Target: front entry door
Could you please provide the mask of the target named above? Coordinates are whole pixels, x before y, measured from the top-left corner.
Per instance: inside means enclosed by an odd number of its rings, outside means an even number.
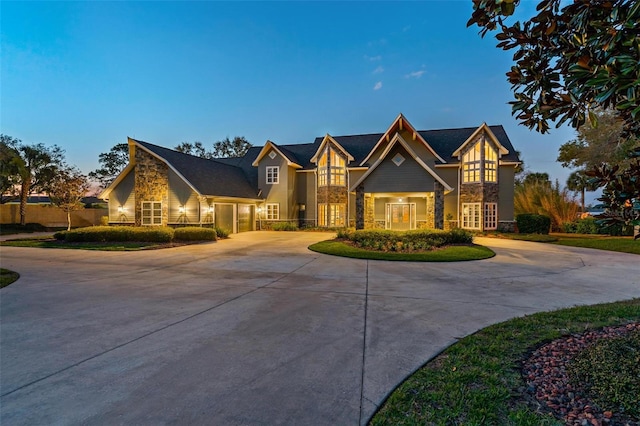
[[[397,203],[392,204],[390,203],[386,205],[387,215],[386,228],[394,230],[407,230],[414,229],[415,204],[405,203]]]

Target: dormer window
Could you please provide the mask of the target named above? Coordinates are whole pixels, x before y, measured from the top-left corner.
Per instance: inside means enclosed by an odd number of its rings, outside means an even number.
[[[324,151],[318,162],[318,186],[325,186],[329,185],[334,186],[346,186],[346,162],[344,158],[340,156],[336,150],[327,147]]]

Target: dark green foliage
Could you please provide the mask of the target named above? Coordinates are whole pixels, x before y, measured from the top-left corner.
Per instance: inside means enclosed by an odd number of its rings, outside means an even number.
[[[180,228],[176,228],[174,231],[174,241],[217,241],[217,235],[216,230],[211,228],[193,227],[184,227]]]
[[[589,234],[596,234],[600,233],[600,228],[597,223],[597,220],[593,217],[588,217],[572,222],[563,224],[564,232],[568,233]]]
[[[61,241],[67,240],[66,239],[66,235],[68,231],[64,230],[65,231],[59,231],[54,233],[53,236],[56,240]]]
[[[550,217],[544,215],[530,214],[521,214],[516,216],[516,220],[518,228],[519,233],[528,234],[548,234],[551,226],[551,221]]]
[[[271,230],[276,231],[297,231],[298,227],[296,223],[294,222],[275,222],[271,224]]]
[[[7,269],[1,268],[0,269],[0,288],[6,287],[14,282],[19,278],[19,274],[16,272]]]
[[[338,232],[338,238],[350,240],[355,246],[370,250],[406,252],[430,250],[435,248],[453,244],[472,244],[473,237],[471,233],[460,229],[455,229],[450,231],[432,230],[415,230],[402,232],[387,230],[343,230]]]
[[[46,227],[38,223],[26,223],[25,225],[15,224],[2,224],[0,227],[0,235],[6,235],[11,234],[24,233],[43,232],[48,231]]]
[[[66,242],[120,242],[133,241],[156,242],[172,242],[174,234],[174,229],[166,227],[138,227],[116,226],[97,226],[93,227],[80,228],[68,231],[63,235]]]
[[[568,367],[568,374],[574,384],[583,386],[590,398],[603,410],[622,412],[640,421],[640,403],[638,399],[640,395],[640,332],[631,332],[628,336],[611,339],[602,339],[579,354]]]
[[[219,227],[215,227],[216,234],[218,239],[221,239],[228,238],[229,234],[229,233],[230,232],[225,229]]]

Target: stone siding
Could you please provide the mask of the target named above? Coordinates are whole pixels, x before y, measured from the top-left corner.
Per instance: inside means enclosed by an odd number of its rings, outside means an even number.
[[[439,229],[444,229],[444,187],[441,183],[436,181],[434,184],[434,228]]]
[[[136,163],[135,168],[135,226],[141,226],[142,218],[142,201],[158,201],[162,202],[162,225],[165,227],[168,221],[169,179],[169,170],[167,165],[142,149],[137,148],[135,154],[135,159]]]

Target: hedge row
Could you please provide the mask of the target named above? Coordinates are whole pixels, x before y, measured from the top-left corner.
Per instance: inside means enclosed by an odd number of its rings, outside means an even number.
[[[551,220],[549,216],[534,214],[520,214],[516,216],[516,220],[519,233],[526,234],[548,234],[550,230],[551,224]]]
[[[415,230],[402,232],[386,230],[347,230],[338,231],[338,238],[349,240],[356,246],[362,248],[372,250],[406,252],[430,250],[435,248],[453,244],[471,244],[474,238],[470,232],[460,229],[456,229],[448,231],[434,230]]]
[[[55,233],[54,237],[59,240],[64,240],[68,242],[125,242],[129,241],[144,242],[153,242],[166,243],[174,241],[215,241],[217,237],[216,229],[195,227],[187,227],[174,229],[169,227],[139,227],[117,226],[95,226],[93,227],[80,228],[69,231],[63,231]]]

